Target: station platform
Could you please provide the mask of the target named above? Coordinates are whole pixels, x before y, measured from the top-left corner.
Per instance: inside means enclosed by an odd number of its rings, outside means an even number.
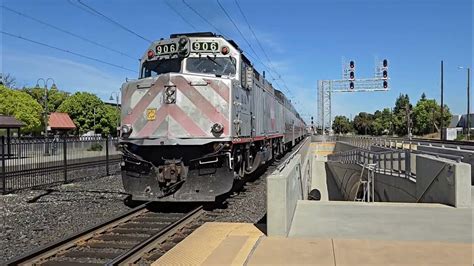
[[[156,261],[153,265],[474,265],[473,225],[474,187],[470,185],[471,178],[470,165],[462,162],[418,154],[406,158],[416,170],[416,182],[400,176],[376,175],[374,190],[379,200],[372,202],[355,201],[348,180],[361,180],[362,173],[358,164],[332,160],[328,165],[328,154],[354,149],[348,143],[330,142],[310,143],[306,142],[279,168],[267,177],[267,227],[252,224],[232,223],[206,223]],[[319,190],[319,199],[309,200],[308,193],[314,189]],[[400,170],[407,166],[401,163]]]
[[[361,239],[316,237],[268,237],[260,230],[258,225],[242,223],[206,223],[151,265],[451,265],[472,265],[473,261],[472,256],[474,249],[473,243],[463,243],[444,241],[420,241]]]

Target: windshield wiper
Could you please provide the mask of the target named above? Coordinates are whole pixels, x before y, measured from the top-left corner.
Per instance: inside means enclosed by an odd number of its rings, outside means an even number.
[[[211,60],[212,62],[221,67],[222,67],[216,60],[212,58],[208,55],[207,56],[206,55],[207,59]]]

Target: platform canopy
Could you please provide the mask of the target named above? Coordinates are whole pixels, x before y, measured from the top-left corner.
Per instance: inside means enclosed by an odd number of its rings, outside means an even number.
[[[53,130],[71,130],[76,128],[75,124],[74,123],[67,113],[62,113],[54,112],[50,114],[49,119],[49,127]]]
[[[14,117],[12,116],[0,115],[0,129],[9,129],[16,128],[18,129],[25,125],[24,124],[24,123],[18,120]]]

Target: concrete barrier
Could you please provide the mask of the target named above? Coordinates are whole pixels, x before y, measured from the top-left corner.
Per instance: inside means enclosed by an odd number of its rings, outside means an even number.
[[[267,234],[274,236],[287,236],[291,223],[296,206],[298,200],[302,200],[304,198],[301,180],[301,154],[297,154],[289,162],[281,172],[277,170],[267,178]]]
[[[454,161],[447,159],[426,155],[417,154],[410,159],[415,166],[416,179],[406,178],[399,176],[395,173],[384,174],[379,172],[375,173],[375,201],[398,202],[439,203],[457,207],[471,207],[471,169],[469,164]],[[353,201],[357,193],[357,189],[362,169],[362,165],[329,161],[327,163],[330,174],[333,178],[345,201],[346,200]],[[364,175],[368,175],[365,170]]]
[[[342,152],[351,150],[359,148],[356,146],[346,142],[338,141],[335,146],[334,152]]]
[[[450,160],[442,158],[438,158],[427,155],[417,155],[417,169],[416,196],[418,202],[440,203],[457,207],[471,207],[471,167],[469,164],[461,162],[454,162]]]
[[[416,149],[420,151],[425,151],[443,154],[446,154],[458,156],[462,156],[462,162],[466,163],[472,166],[474,166],[474,151],[472,150],[461,149],[442,147],[419,145]],[[471,171],[471,185],[474,185],[474,171]]]

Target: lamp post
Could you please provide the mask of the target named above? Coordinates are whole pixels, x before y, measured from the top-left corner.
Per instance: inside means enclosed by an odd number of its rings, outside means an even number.
[[[470,69],[469,67],[465,67],[459,66],[458,69],[466,69],[467,71],[467,111],[466,120],[467,136],[467,140],[470,140]]]
[[[55,86],[55,82],[53,78],[48,78],[46,79],[40,78],[37,80],[36,87],[40,89],[39,82],[42,81],[43,83],[45,92],[44,99],[44,115],[43,113],[44,119],[44,131],[45,151],[45,155],[49,155],[48,133],[48,114],[49,116],[48,109],[48,82],[52,80],[52,87]]]
[[[116,111],[119,115],[117,117],[117,124],[116,129],[118,133],[120,125],[120,120],[119,105],[120,91],[116,92],[112,92],[110,97],[109,100],[112,101],[114,100],[114,96],[115,94],[116,106]]]

